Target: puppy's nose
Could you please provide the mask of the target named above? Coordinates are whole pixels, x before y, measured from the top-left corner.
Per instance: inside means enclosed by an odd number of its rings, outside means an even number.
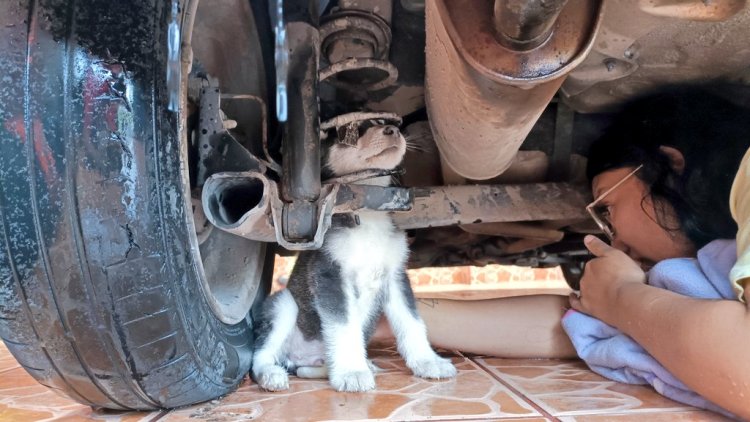
[[[394,126],[386,126],[383,130],[383,134],[387,136],[391,136],[397,134],[399,130]]]

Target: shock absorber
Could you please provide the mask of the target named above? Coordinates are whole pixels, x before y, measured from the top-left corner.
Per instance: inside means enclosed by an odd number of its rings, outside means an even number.
[[[288,119],[285,125],[282,147],[284,152],[281,194],[284,204],[282,215],[282,232],[285,239],[291,242],[304,244],[313,240],[319,231],[318,225],[320,212],[318,201],[321,194],[320,171],[320,152],[318,99],[319,39],[317,1],[301,0],[286,0],[283,7],[288,57],[288,71],[285,80],[287,106],[286,111]]]

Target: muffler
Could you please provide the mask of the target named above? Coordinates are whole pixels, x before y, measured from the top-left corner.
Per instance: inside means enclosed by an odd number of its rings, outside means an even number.
[[[490,179],[504,172],[511,164],[522,143],[562,83],[566,75],[584,59],[590,50],[600,23],[603,5],[601,0],[494,0],[431,0],[426,3],[426,102],[432,130],[444,164],[460,176],[474,180]]]

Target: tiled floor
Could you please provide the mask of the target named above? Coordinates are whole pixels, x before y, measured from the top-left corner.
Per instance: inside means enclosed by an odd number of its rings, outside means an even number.
[[[411,376],[392,346],[371,347],[370,356],[382,370],[376,377],[377,390],[369,393],[338,393],[332,390],[325,381],[292,379],[290,391],[285,393],[262,393],[254,383],[246,380],[237,391],[223,398],[187,408],[158,412],[117,412],[95,411],[59,396],[38,384],[19,367],[4,347],[0,345],[0,421],[100,420],[147,421],[235,421],[254,420],[285,421],[385,419],[391,420],[473,420],[593,422],[612,421],[724,421],[723,417],[676,403],[660,396],[649,388],[615,383],[604,379],[593,373],[578,361],[503,359],[464,356],[460,354],[441,351],[442,355],[451,357],[459,370],[456,380],[430,381]]]

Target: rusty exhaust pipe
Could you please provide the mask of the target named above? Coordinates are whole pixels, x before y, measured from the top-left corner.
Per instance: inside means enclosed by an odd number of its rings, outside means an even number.
[[[278,195],[276,185],[260,173],[252,172],[239,172],[235,173],[218,173],[210,177],[204,184],[202,194],[202,200],[205,215],[212,224],[220,229],[239,236],[263,242],[276,242],[277,238],[272,219],[271,204],[271,195]]]
[[[568,0],[496,0],[494,8],[494,22],[499,41],[508,48],[521,51],[530,50],[537,47],[546,41],[552,33],[553,26]]]
[[[425,94],[430,123],[444,166],[444,174],[453,172],[466,179],[475,180],[490,179],[504,172],[513,161],[522,143],[570,71],[586,57],[592,46],[601,21],[603,0],[484,0],[431,0],[426,3],[426,73]]]

